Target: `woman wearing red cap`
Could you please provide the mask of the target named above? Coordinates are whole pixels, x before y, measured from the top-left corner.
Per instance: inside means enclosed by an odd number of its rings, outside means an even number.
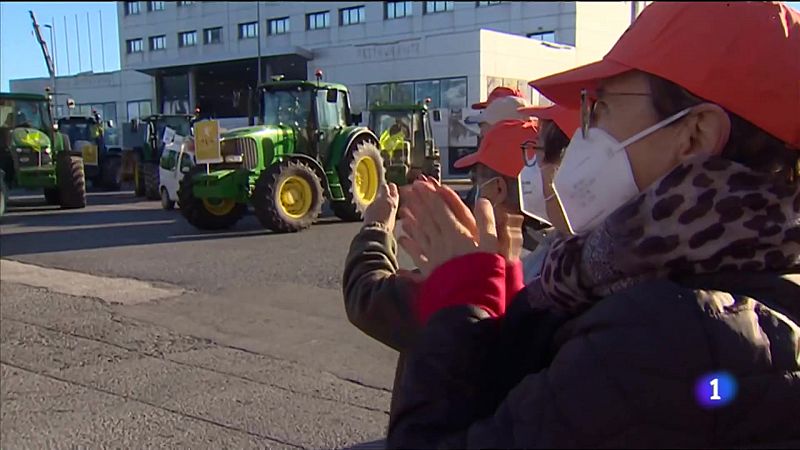
[[[779,3],[652,3],[602,61],[531,83],[558,104],[582,107],[582,128],[572,139],[553,183],[573,235],[557,241],[547,255],[542,276],[513,301],[529,309],[501,314],[485,301],[487,288],[502,274],[489,204],[479,199],[474,215],[441,198],[452,195],[443,187],[415,183],[418,201],[408,205],[414,226],[407,231],[434,269],[422,287],[452,298],[429,321],[408,357],[390,423],[388,442],[390,448],[635,447],[798,447],[800,437],[800,203],[800,14]],[[528,338],[539,323],[528,319],[533,311],[559,312],[570,318],[547,344]]]

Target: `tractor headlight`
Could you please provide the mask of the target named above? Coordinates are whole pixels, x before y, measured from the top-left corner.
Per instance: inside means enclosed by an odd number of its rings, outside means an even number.
[[[240,163],[244,160],[243,159],[242,155],[229,155],[224,157],[224,161],[226,162],[233,163]]]
[[[50,154],[51,150],[50,147],[45,147],[43,150],[44,153],[46,154]]]

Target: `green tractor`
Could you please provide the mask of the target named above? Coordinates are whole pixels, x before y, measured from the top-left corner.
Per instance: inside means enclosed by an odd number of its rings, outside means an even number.
[[[379,137],[379,143],[385,163],[387,180],[398,185],[404,185],[412,182],[420,173],[441,181],[441,166],[439,149],[435,146],[430,119],[430,112],[427,106],[428,100],[419,104],[403,105],[376,105],[370,108],[369,126]]]
[[[173,130],[176,134],[187,137],[192,135],[192,126],[197,116],[187,114],[173,115],[156,114],[140,119],[133,119],[123,132],[123,138],[127,148],[123,152],[123,179],[133,179],[135,193],[137,197],[145,196],[148,200],[159,200],[161,197],[159,189],[159,161],[165,145],[163,141],[164,132],[167,127]]]
[[[3,200],[2,209],[5,209],[7,189],[15,187],[30,189],[43,189],[46,200],[51,204],[56,204],[64,208],[82,208],[86,206],[86,189],[84,167],[81,155],[73,152],[68,138],[57,130],[52,118],[51,110],[52,106],[48,96],[36,94],[10,93],[0,93],[0,176]]]
[[[58,130],[68,137],[72,149],[82,154],[86,176],[94,186],[101,186],[110,190],[119,190],[121,178],[121,155],[119,149],[107,146],[105,140],[105,126],[114,127],[112,122],[104,123],[97,112],[93,112],[92,116],[74,116],[58,119]]]
[[[362,114],[351,114],[348,89],[340,84],[320,82],[321,72],[317,81],[272,81],[259,86],[249,104],[258,111],[258,125],[253,126],[253,113],[250,118],[251,126],[227,131],[220,135],[221,163],[205,165],[199,162],[189,176],[183,178],[178,192],[180,210],[189,223],[200,229],[223,229],[234,225],[246,212],[248,203],[252,205],[256,217],[265,228],[278,232],[295,232],[310,227],[319,216],[326,198],[335,215],[346,221],[361,220],[364,211],[377,195],[379,187],[386,181],[383,160],[375,134],[367,128],[359,126]],[[204,138],[198,133],[196,146]]]

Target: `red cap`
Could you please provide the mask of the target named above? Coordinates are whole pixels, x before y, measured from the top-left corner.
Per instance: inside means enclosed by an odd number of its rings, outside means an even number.
[[[553,105],[545,107],[538,107],[536,106],[519,108],[518,112],[544,120],[550,120],[556,123],[559,128],[568,138],[572,137],[577,129],[580,128],[580,115],[579,110],[571,109],[558,105]]]
[[[476,103],[472,105],[472,109],[483,109],[487,107],[489,103],[498,98],[509,96],[523,97],[522,93],[517,89],[508,87],[500,86],[492,90],[485,102]]]
[[[538,137],[538,127],[536,122],[517,120],[505,120],[495,124],[485,134],[477,151],[458,160],[454,164],[454,168],[467,168],[480,163],[501,174],[508,177],[517,177],[525,165],[522,150],[523,143],[530,142],[534,143]]]
[[[569,107],[579,107],[581,88],[594,89],[599,80],[615,76],[631,70],[640,70],[672,81],[705,100],[715,103],[745,119],[788,144],[800,148],[800,39],[800,13],[779,2],[655,2],[648,6],[601,61],[534,81],[529,84],[556,103]]]

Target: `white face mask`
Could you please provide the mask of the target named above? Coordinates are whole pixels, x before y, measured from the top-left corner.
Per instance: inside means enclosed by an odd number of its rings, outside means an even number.
[[[526,165],[522,170],[518,178],[519,193],[521,212],[526,215],[538,221],[551,225],[546,208],[546,203],[543,191],[544,184],[540,167],[537,159],[530,165]]]
[[[691,108],[687,108],[638,133],[621,143],[600,128],[590,128],[585,137],[580,131],[575,134],[566,150],[558,172],[554,179],[554,188],[565,214],[569,226],[573,233],[580,234],[589,231],[598,225],[609,215],[637,194],[639,190],[635,182],[625,148],[688,114]]]

